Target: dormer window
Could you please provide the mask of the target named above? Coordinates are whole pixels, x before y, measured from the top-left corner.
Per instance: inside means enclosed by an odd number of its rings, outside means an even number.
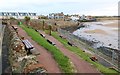
[[[9,15],[12,16],[11,12]]]
[[[36,16],[36,13],[29,13],[30,16]]]
[[[2,14],[5,16],[7,16],[7,14],[5,13]]]
[[[0,13],[0,16],[2,16],[2,13]]]

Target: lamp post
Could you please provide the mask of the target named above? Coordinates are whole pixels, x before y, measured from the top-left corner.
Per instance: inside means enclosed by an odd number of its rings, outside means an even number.
[[[43,27],[42,28],[44,32],[45,26],[45,21],[43,19]]]
[[[49,35],[51,35],[52,28],[52,24],[49,23],[48,26],[49,24],[49,32],[50,30]]]

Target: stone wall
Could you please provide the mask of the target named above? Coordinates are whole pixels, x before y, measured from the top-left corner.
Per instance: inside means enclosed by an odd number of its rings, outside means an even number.
[[[18,36],[16,32],[12,27],[11,25],[7,25],[5,29],[4,38],[4,39],[6,43],[5,44],[7,48],[8,46],[8,60],[10,61],[8,61],[10,64],[9,69],[11,69],[9,73],[45,73],[46,71],[43,65],[42,65],[37,61],[36,56],[37,55],[33,55],[31,54],[32,55],[27,55],[27,50],[26,52],[25,47],[21,40]],[[7,69],[5,72],[6,72],[9,70]]]
[[[2,55],[1,57],[2,51],[2,20],[0,18],[0,75],[1,75],[2,71]]]

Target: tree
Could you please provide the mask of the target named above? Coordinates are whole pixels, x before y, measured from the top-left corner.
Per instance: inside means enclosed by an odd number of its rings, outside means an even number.
[[[13,24],[14,23],[16,19],[14,17],[10,17],[10,24]]]
[[[25,19],[24,17],[26,24],[27,25],[29,25],[30,17],[26,16],[25,15]]]

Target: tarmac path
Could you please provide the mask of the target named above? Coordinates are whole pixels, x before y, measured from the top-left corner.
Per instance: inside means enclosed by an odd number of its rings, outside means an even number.
[[[38,32],[42,34],[46,36],[44,37],[52,42],[54,42],[59,49],[60,49],[63,54],[64,52],[64,56],[65,54],[69,59],[70,57],[70,59],[74,65],[77,71],[77,73],[97,73],[95,75],[100,75],[100,72],[95,68],[92,66],[90,66],[92,65],[82,59],[78,56],[72,52],[68,50],[65,46],[53,37],[48,35],[49,34],[46,34],[42,31],[40,31]],[[98,74],[98,73],[99,73],[99,74]]]
[[[18,26],[18,33],[19,35],[25,37],[23,38],[28,39],[35,48],[37,50],[40,52],[40,55],[37,56],[38,61],[42,64],[43,64],[45,68],[47,71],[47,73],[60,73],[61,71],[59,68],[58,64],[56,62],[50,53],[51,52],[49,52],[44,48],[36,43],[36,42],[32,40],[30,36],[28,36],[26,32],[21,28]]]

